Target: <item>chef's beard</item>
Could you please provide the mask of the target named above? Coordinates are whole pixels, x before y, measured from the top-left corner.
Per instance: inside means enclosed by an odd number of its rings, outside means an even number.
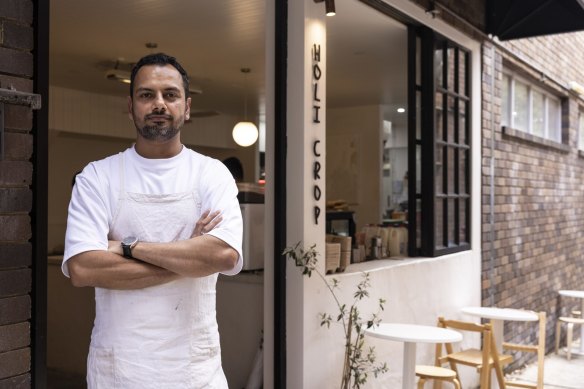
[[[136,126],[137,130],[142,137],[148,140],[157,141],[166,141],[171,139],[176,136],[179,132],[181,128],[173,126],[163,127],[154,125],[152,126],[146,125],[142,127]]]
[[[169,120],[172,124],[168,126],[164,127],[157,125],[148,125],[144,124],[141,128],[134,119],[134,123],[136,123],[136,128],[139,134],[144,138],[148,140],[155,141],[167,141],[173,138],[179,133],[180,129],[184,123],[184,120],[180,120],[177,122],[174,121],[174,117],[167,115]],[[146,115],[143,122],[145,122],[149,119],[150,115]],[[160,115],[156,113],[152,115]]]

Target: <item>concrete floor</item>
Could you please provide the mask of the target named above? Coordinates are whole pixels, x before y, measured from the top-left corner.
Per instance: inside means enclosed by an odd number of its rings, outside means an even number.
[[[572,359],[568,362],[564,349],[557,355],[553,354],[548,354],[545,359],[544,368],[544,389],[584,389],[584,356],[572,354]],[[85,378],[72,375],[54,370],[48,369],[48,382],[47,389],[86,389]],[[530,364],[524,368],[515,371],[507,376],[507,378],[528,383],[536,383],[537,371],[537,364]]]
[[[561,350],[558,355],[553,354],[548,354],[545,359],[544,368],[544,389],[584,389],[584,356],[572,354],[571,360],[568,361],[564,350]],[[520,370],[517,370],[507,376],[510,379],[511,378],[529,383],[536,383],[537,371],[537,364],[531,364]]]

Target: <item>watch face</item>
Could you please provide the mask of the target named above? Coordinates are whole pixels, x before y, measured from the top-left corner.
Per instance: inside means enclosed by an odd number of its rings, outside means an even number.
[[[137,241],[137,238],[132,236],[131,236],[123,239],[121,243],[124,245],[130,246]]]

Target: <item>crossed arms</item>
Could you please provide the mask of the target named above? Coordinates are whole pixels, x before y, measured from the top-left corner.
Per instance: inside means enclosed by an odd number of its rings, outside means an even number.
[[[233,269],[238,259],[238,252],[223,241],[211,235],[203,235],[215,227],[222,220],[217,211],[212,213],[207,211],[201,217],[197,223],[190,239],[175,242],[159,243],[140,242],[132,249],[134,260],[123,257],[120,241],[110,241],[108,251],[100,250],[88,251],[75,255],[69,259],[68,264],[72,284],[79,287],[86,286],[98,287],[110,289],[138,289],[163,284],[184,277],[203,277],[212,274]]]

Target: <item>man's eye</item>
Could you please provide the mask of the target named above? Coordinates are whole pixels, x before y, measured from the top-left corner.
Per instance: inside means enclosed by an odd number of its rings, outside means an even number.
[[[177,97],[177,94],[173,92],[167,92],[165,95],[166,99],[167,98],[173,99]]]
[[[144,98],[151,98],[152,96],[152,94],[148,92],[147,93],[143,93],[139,95],[139,97]]]

